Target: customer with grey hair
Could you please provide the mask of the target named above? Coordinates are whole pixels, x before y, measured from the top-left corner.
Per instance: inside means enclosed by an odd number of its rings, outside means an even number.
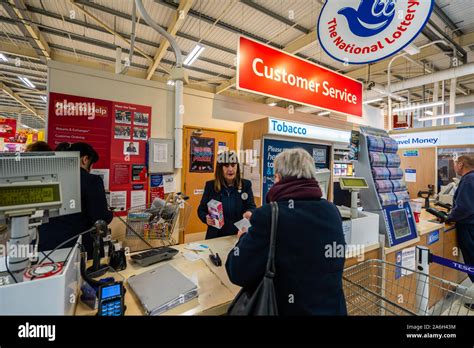
[[[321,190],[316,179],[316,172],[313,158],[306,150],[298,148],[283,151],[274,159],[275,183],[266,196],[266,202],[277,202],[279,209],[275,261],[276,271],[274,280],[279,314],[284,315],[347,315],[345,300],[342,288],[342,275],[345,258],[337,252],[345,245],[341,217],[335,205],[322,198]],[[264,276],[269,248],[271,225],[271,204],[266,204],[254,211],[250,221],[252,225],[247,233],[239,233],[240,238],[234,249],[229,253],[226,263],[226,269],[231,282],[250,291],[254,290]]]

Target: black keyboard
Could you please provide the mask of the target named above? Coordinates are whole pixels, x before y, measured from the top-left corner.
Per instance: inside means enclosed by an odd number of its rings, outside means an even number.
[[[157,248],[151,249],[131,256],[131,259],[142,267],[146,267],[153,264],[163,261],[168,260],[175,256],[179,251],[170,247],[159,247]]]

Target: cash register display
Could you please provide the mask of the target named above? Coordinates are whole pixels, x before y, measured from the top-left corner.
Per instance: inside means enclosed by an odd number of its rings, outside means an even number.
[[[399,239],[407,236],[411,233],[407,215],[405,209],[398,209],[400,210],[391,211],[390,213],[390,217],[391,219],[394,232],[395,239]]]
[[[58,183],[51,184],[25,185],[5,185],[0,187],[0,201],[2,207],[6,207],[28,205],[39,204],[56,203],[61,203],[60,192],[60,187]]]
[[[340,178],[339,180],[345,188],[367,188],[368,186],[366,181],[365,178]]]

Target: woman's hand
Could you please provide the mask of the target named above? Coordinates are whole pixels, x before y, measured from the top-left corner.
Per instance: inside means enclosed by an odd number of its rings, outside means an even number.
[[[244,227],[243,229],[238,231],[237,236],[239,239],[243,234],[247,233],[247,229]]]
[[[251,216],[252,216],[252,212],[250,211],[248,211],[243,214],[243,218],[245,218],[249,220],[250,220]]]
[[[215,224],[214,219],[209,216],[211,215],[207,215],[206,217],[206,221],[207,225],[212,226]]]

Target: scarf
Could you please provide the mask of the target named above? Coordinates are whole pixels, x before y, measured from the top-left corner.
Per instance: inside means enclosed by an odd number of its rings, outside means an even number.
[[[283,201],[292,199],[295,200],[314,200],[322,198],[322,192],[317,181],[314,179],[299,179],[295,177],[288,177],[273,185],[269,191],[266,196],[266,202],[269,203],[273,201]]]

